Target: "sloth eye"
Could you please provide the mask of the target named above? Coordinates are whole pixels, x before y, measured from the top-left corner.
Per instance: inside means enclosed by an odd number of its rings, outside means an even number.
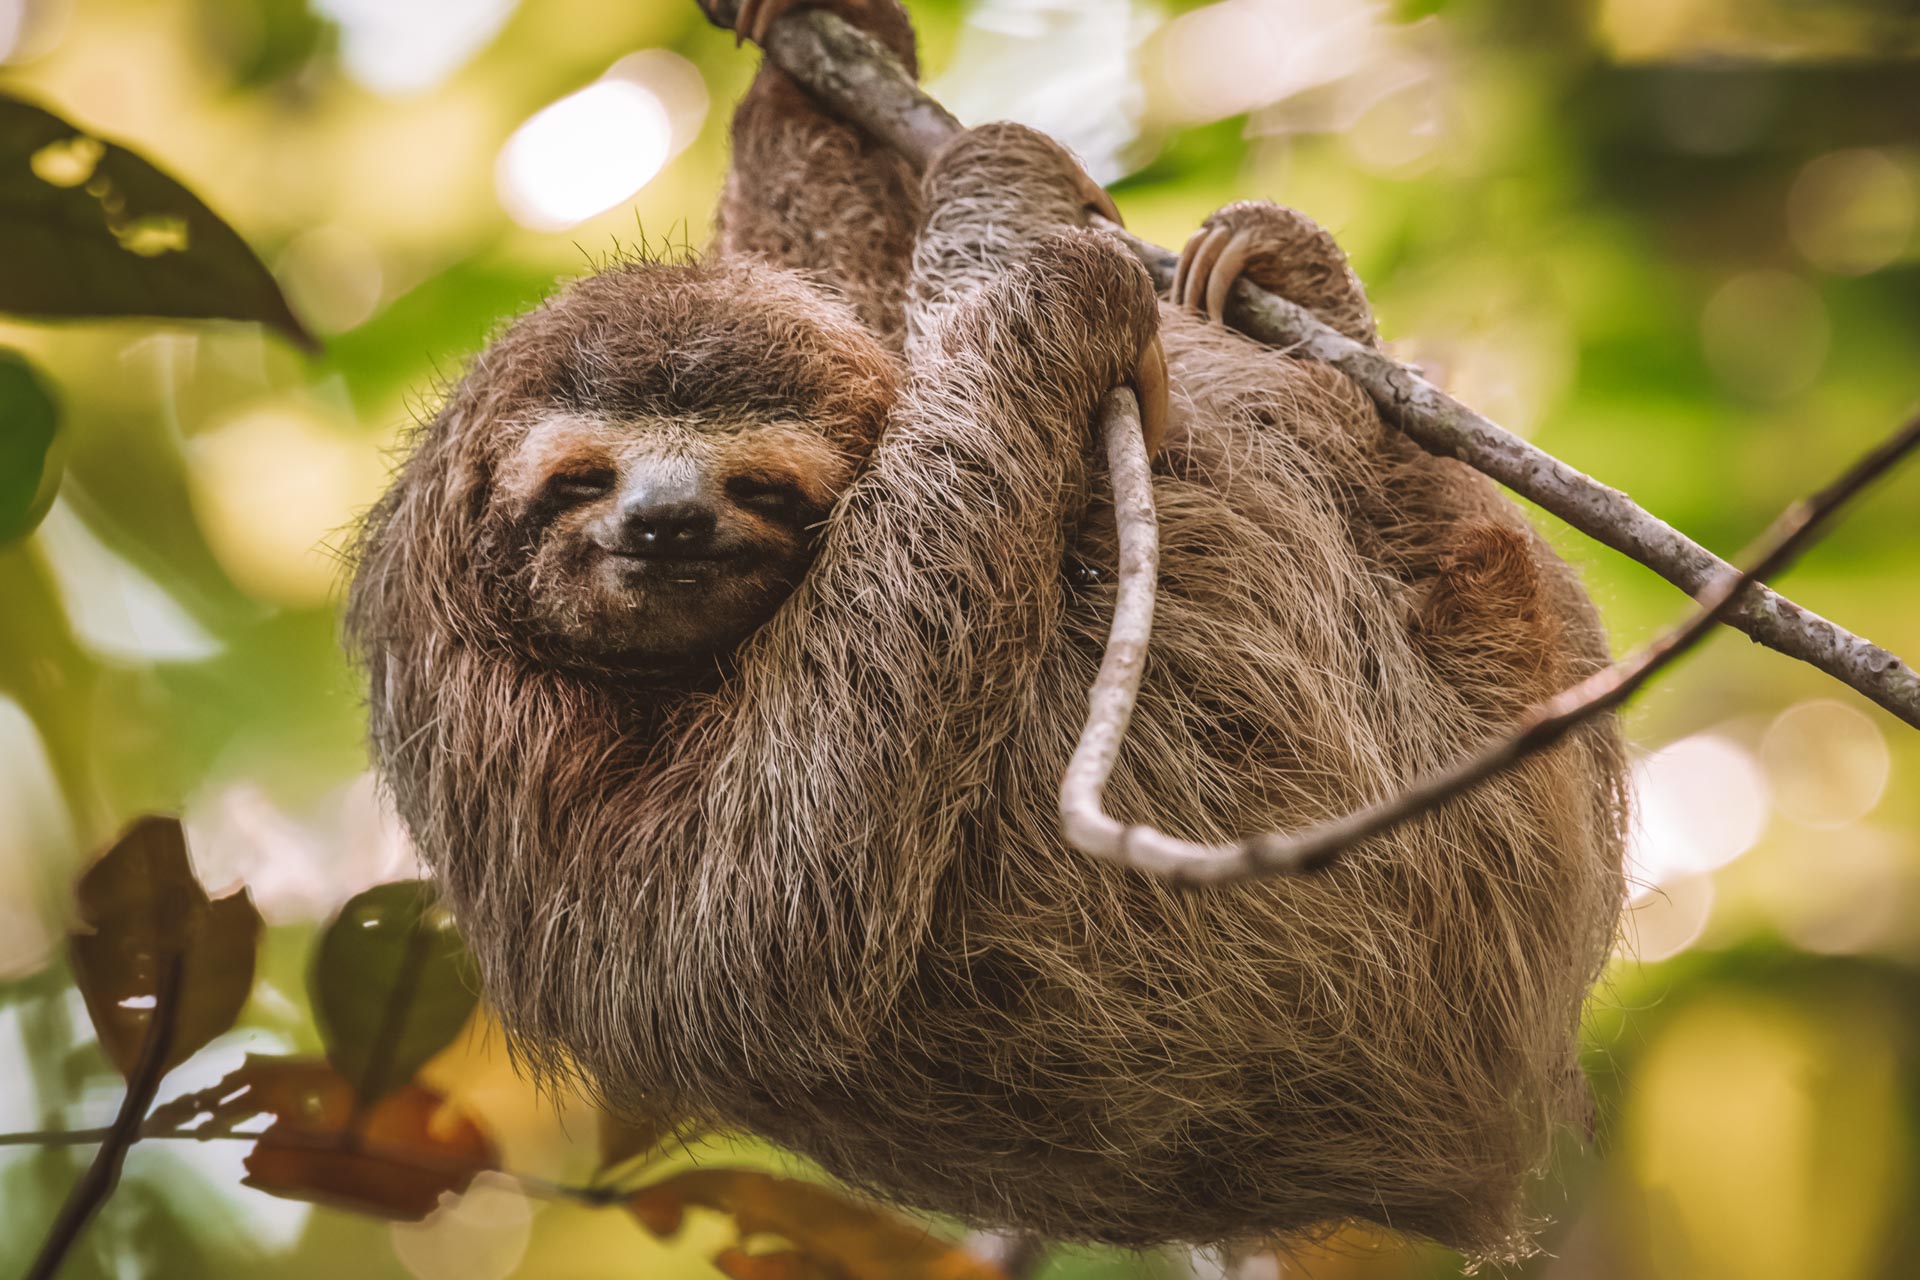
[[[803,500],[799,486],[790,479],[778,476],[749,474],[730,478],[726,483],[726,490],[729,497],[743,506],[770,515],[792,515],[801,507]]]
[[[609,468],[591,468],[556,473],[545,484],[542,496],[550,502],[571,505],[603,496],[612,490],[616,476]]]

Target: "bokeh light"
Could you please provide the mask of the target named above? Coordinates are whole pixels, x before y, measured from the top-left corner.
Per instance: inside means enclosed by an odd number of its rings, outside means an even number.
[[[418,875],[422,872],[386,795],[369,772],[325,794],[298,816],[288,812],[258,783],[244,779],[213,788],[189,801],[184,816],[196,873],[214,894],[244,884],[263,918],[271,924],[316,923],[327,919],[355,894],[376,884]]]
[[[55,503],[34,536],[58,585],[70,621],[80,640],[101,657],[128,662],[187,662],[207,659],[220,651],[221,643],[157,582],[103,542],[63,499]]]
[[[1399,56],[1398,34],[1388,5],[1365,0],[1222,0],[1174,18],[1155,39],[1155,76],[1164,98],[1164,112],[1170,120],[1189,123],[1214,120],[1258,109],[1312,92],[1322,100],[1312,105],[1316,117],[1301,128],[1333,128],[1351,125],[1367,107],[1419,77],[1422,69]],[[1338,101],[1338,110],[1330,117],[1325,111]]]
[[[1825,955],[1855,955],[1909,943],[1918,921],[1913,918],[1914,869],[1908,846],[1896,833],[1857,825],[1801,847],[1785,864],[1780,880],[1773,887],[1773,918],[1782,935],[1802,951]]]
[[[0,981],[36,971],[48,960],[64,920],[51,919],[50,905],[65,899],[64,885],[58,883],[70,859],[73,835],[50,758],[37,727],[17,702],[0,694],[0,814],[7,815],[0,825]]]
[[[1881,269],[1899,258],[1913,241],[1920,195],[1913,170],[1878,149],[1851,149],[1824,154],[1807,163],[1795,180],[1788,198],[1789,228],[1795,245],[1810,262],[1824,270],[1843,275],[1860,275]]]
[[[667,114],[670,125],[669,158],[678,154],[694,142],[706,120],[711,102],[705,80],[697,66],[672,50],[651,47],[621,57],[608,70],[603,79],[629,82],[644,88],[656,97]]]
[[[378,252],[368,238],[340,224],[329,224],[300,233],[279,255],[274,268],[296,312],[311,329],[325,334],[348,331],[368,319],[382,302],[384,278]]]
[[[650,88],[623,77],[601,80],[542,109],[517,129],[501,150],[496,171],[497,188],[503,207],[520,225],[539,230],[561,230],[626,201],[658,173],[668,159],[674,134],[672,120],[664,103]]]
[[[189,474],[194,505],[211,550],[236,583],[259,599],[294,605],[317,605],[329,599],[341,575],[340,552],[352,520],[374,502],[388,472],[378,442],[339,433],[312,405],[275,400],[245,409],[191,440]]]
[[[1658,888],[1636,893],[1626,915],[1618,952],[1624,957],[1644,964],[1654,964],[1679,954],[1700,939],[1711,916],[1717,894],[1713,877],[1703,875],[1670,875]]]
[[[1883,796],[1891,769],[1891,758],[1886,739],[1873,719],[1854,707],[1827,698],[1799,703],[1778,715],[1761,741],[1760,753],[1778,810],[1793,821],[1813,828],[1836,828],[1852,823],[1870,813]]]
[[[1138,48],[1151,26],[1131,0],[1052,0],[1040,5],[1027,0],[984,0],[970,9],[947,66],[928,88],[964,122],[1011,119],[1041,130],[1070,146],[1097,181],[1110,182],[1123,175],[1146,108],[1146,94],[1140,82]]]
[[[1770,813],[1770,795],[1766,780],[1752,755],[1741,744],[1720,735],[1702,734],[1680,740],[1635,763],[1633,771],[1633,826],[1629,848],[1630,889],[1637,899],[1682,877],[1702,875],[1723,866],[1752,848],[1765,829]]]
[[[531,1232],[532,1209],[525,1195],[508,1176],[482,1172],[464,1193],[446,1203],[420,1223],[396,1223],[391,1229],[394,1252],[415,1280],[505,1280],[517,1270],[526,1251]]]
[[[341,59],[347,71],[368,88],[387,94],[410,94],[427,90],[455,71],[498,33],[514,10],[519,0],[371,0],[313,0],[314,7],[338,23],[341,35]]]

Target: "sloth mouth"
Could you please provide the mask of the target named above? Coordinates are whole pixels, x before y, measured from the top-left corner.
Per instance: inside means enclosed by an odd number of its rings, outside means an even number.
[[[622,579],[634,584],[645,583],[649,585],[704,585],[720,574],[734,569],[742,559],[741,553],[668,557],[652,554],[613,550],[607,554]]]

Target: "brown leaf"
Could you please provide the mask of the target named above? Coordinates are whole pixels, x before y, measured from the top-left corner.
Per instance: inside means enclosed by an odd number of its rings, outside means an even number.
[[[648,1229],[667,1236],[679,1227],[679,1216],[689,1204],[721,1211],[734,1218],[740,1235],[773,1234],[789,1242],[821,1273],[836,1280],[1005,1280],[1003,1272],[879,1206],[866,1203],[828,1187],[747,1169],[698,1169],[678,1173],[635,1193],[628,1201],[629,1211]],[[671,1221],[672,1230],[659,1231],[654,1224]]]
[[[192,1132],[228,1133],[245,1120],[265,1114],[274,1118],[245,1160],[246,1185],[290,1199],[324,1203],[384,1218],[416,1221],[435,1210],[443,1193],[463,1191],[477,1173],[499,1166],[493,1142],[472,1117],[453,1106],[442,1094],[415,1084],[405,1085],[357,1112],[354,1086],[322,1060],[250,1056],[242,1067],[208,1090],[166,1104],[151,1113],[150,1128],[181,1128],[203,1115],[208,1118]]]
[[[164,1068],[175,1066],[233,1025],[250,994],[261,921],[245,891],[211,902],[190,869],[183,832],[176,818],[151,816],[136,820],[82,876],[77,887],[78,921],[69,941],[73,970],[106,1055],[125,1076],[133,1070],[153,1016],[161,973],[177,956],[184,961],[173,1036]]]
[[[825,1266],[797,1252],[785,1251],[760,1254],[749,1254],[739,1249],[730,1248],[722,1252],[713,1259],[715,1267],[732,1280],[844,1280],[845,1273]]]
[[[670,1189],[646,1188],[634,1193],[627,1201],[627,1209],[643,1228],[658,1238],[666,1239],[675,1236],[683,1226],[685,1203],[682,1198]]]

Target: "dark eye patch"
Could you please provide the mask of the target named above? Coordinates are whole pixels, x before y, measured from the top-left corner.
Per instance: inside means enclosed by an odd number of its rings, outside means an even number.
[[[561,470],[549,477],[541,488],[541,502],[559,507],[570,506],[604,496],[613,489],[617,478],[613,469],[606,467],[586,467]]]
[[[809,505],[799,483],[790,476],[773,472],[749,472],[729,477],[725,487],[729,497],[742,506],[762,514],[779,518],[793,519],[805,513]]]

